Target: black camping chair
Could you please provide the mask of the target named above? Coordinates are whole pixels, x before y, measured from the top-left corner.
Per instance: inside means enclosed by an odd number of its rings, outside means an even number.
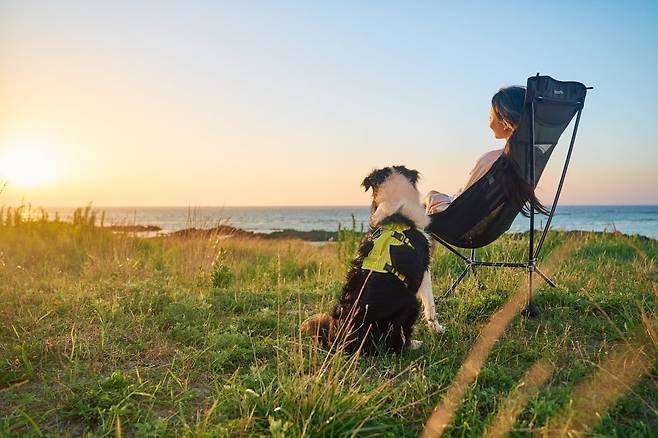
[[[519,125],[508,141],[509,157],[501,156],[484,176],[461,194],[443,211],[431,216],[431,222],[427,229],[434,239],[460,258],[467,266],[444,295],[452,293],[468,272],[476,273],[475,268],[481,266],[520,268],[528,271],[528,300],[524,313],[529,316],[535,316],[539,312],[532,303],[532,282],[535,271],[552,287],[556,285],[537,266],[537,260],[554,215],[571,157],[586,93],[589,88],[578,82],[563,82],[538,74],[528,79],[523,111]],[[506,166],[513,165],[519,175],[535,187],[562,134],[575,115],[576,119],[561,176],[547,222],[535,246],[535,208],[529,207],[529,244],[527,260],[522,262],[496,262],[476,259],[476,250],[493,242],[509,229],[520,210],[519,206],[509,202],[500,183]],[[454,247],[470,249],[470,256],[464,255]]]

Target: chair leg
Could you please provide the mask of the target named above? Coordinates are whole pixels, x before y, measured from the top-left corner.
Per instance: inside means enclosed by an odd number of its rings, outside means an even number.
[[[538,274],[545,280],[547,284],[553,288],[555,288],[557,287],[556,283],[549,278],[541,271],[536,267],[535,269]]]
[[[523,308],[523,313],[526,317],[531,318],[539,316],[539,309],[536,305],[532,303],[532,290],[533,274],[533,270],[529,269],[528,272],[528,290],[527,303],[524,309]]]
[[[471,268],[470,263],[461,273],[459,276],[450,288],[444,293],[442,297],[445,298],[449,296],[456,288]]]
[[[471,269],[474,276],[477,282],[479,291],[480,290],[484,290],[487,288],[484,284],[480,279],[477,274],[477,272],[474,264],[471,264]],[[471,249],[471,259],[474,263],[476,260],[476,256],[475,249]]]

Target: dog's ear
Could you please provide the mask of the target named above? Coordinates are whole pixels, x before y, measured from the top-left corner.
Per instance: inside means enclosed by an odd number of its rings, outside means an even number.
[[[418,171],[416,170],[406,168],[406,166],[402,165],[398,165],[393,167],[395,171],[401,174],[407,178],[414,187],[415,187],[420,175]]]
[[[372,187],[372,184],[369,177],[365,177],[361,185],[362,186],[363,186],[366,192]]]
[[[386,167],[381,169],[377,169],[373,171],[363,180],[362,185],[367,192],[371,188],[375,188],[382,184],[390,175],[392,173],[392,169],[390,167]]]

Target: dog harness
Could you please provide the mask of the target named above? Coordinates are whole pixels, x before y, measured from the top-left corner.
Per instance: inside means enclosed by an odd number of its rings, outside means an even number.
[[[406,245],[412,249],[414,248],[409,239],[403,232],[411,228],[407,225],[396,223],[381,225],[371,233],[370,239],[373,243],[373,247],[363,261],[362,265],[362,269],[370,270],[382,273],[389,273],[393,275],[397,278],[407,287],[406,276],[393,266],[391,255],[391,246],[397,246]]]

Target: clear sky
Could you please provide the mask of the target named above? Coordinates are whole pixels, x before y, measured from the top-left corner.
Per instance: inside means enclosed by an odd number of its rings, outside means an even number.
[[[658,147],[655,133],[658,117],[658,2],[560,2],[445,2],[224,2],[54,2],[0,0],[0,176],[9,182],[0,196],[0,205],[21,202],[52,206],[81,205],[93,200],[96,205],[363,205],[370,201],[358,184],[373,167],[403,163],[422,172],[421,192],[431,189],[452,193],[460,187],[477,158],[486,151],[504,146],[488,130],[488,111],[492,94],[503,86],[521,84],[538,71],[562,80],[577,80],[596,87],[588,96],[562,202],[569,204],[658,204]],[[548,200],[561,162],[555,158],[540,187],[540,198]]]

